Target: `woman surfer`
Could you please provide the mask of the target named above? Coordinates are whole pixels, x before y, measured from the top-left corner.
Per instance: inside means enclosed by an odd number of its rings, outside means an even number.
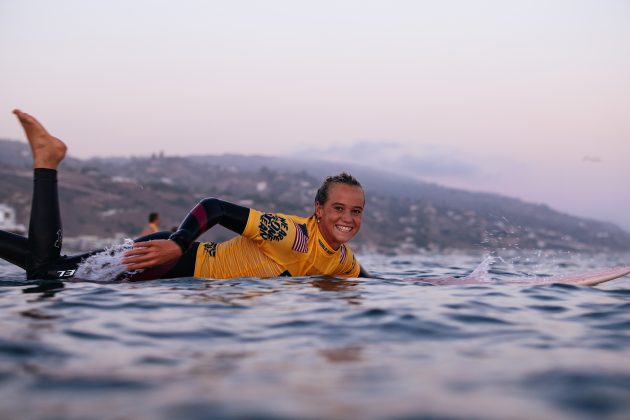
[[[132,249],[126,253],[122,261],[130,269],[127,278],[134,280],[181,277],[221,278],[325,275],[345,277],[369,276],[360,266],[350,248],[345,244],[359,232],[365,201],[364,192],[359,182],[353,176],[343,173],[326,179],[316,194],[314,215],[307,218],[277,213],[265,213],[214,198],[204,199],[187,215],[175,233],[160,232],[137,239]],[[67,150],[63,142],[49,134],[35,118],[19,110],[14,110],[32,149],[34,169],[34,185],[28,238],[6,232],[0,231],[0,257],[26,270],[28,279],[71,278],[82,261],[100,251],[71,256],[61,256],[62,232],[57,189],[57,169]],[[217,223],[240,235],[224,243],[199,243],[194,240]]]

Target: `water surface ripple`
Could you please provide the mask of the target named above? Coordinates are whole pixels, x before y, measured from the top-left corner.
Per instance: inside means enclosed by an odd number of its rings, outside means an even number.
[[[509,284],[509,279],[529,273],[548,276],[630,262],[630,258],[557,256],[552,260],[498,262],[490,271],[495,284],[433,286],[407,277],[466,276],[480,263],[481,257],[455,255],[363,258],[365,266],[387,279],[280,278],[203,281],[187,278],[138,283],[54,282],[26,281],[22,273],[5,264],[0,265],[0,305],[3,317],[0,333],[0,418],[82,419],[86,418],[181,419],[232,418],[457,418],[522,419],[629,418],[630,400],[630,276],[592,288],[562,284],[528,285]]]

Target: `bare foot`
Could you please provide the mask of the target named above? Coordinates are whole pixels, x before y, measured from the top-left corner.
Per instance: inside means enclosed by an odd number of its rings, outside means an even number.
[[[46,130],[35,118],[28,114],[16,109],[13,112],[17,117],[23,128],[32,150],[33,163],[35,168],[42,168],[57,169],[60,163],[63,159],[67,151],[67,147],[62,141],[55,137],[50,135]]]

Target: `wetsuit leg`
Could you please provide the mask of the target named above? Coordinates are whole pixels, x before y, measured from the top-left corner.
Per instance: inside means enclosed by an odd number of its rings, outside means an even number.
[[[35,278],[40,274],[45,265],[50,263],[59,258],[61,246],[61,226],[57,194],[57,184],[56,171],[51,169],[35,168],[34,173],[34,180],[30,222],[28,239],[21,236],[1,231],[0,240],[0,257],[26,270],[28,278]]]
[[[0,257],[26,270],[28,279],[53,279],[71,277],[78,264],[93,253],[89,253],[68,257],[60,257],[62,233],[57,191],[57,172],[51,169],[35,168],[34,173],[34,184],[28,238],[0,230]]]
[[[7,232],[0,231],[0,258],[1,258],[27,271],[27,266],[29,259],[29,240],[25,237]],[[93,252],[76,255],[69,257],[63,256],[52,262],[44,267],[40,268],[38,272],[34,274],[37,278],[44,279],[60,279],[72,277],[79,264],[88,257],[99,251],[93,251]]]
[[[0,231],[0,258],[1,258],[25,270],[26,268],[28,253],[28,240],[26,237],[8,232]]]
[[[29,251],[26,265],[27,279],[42,278],[46,271],[46,267],[59,260],[63,237],[58,199],[57,180],[57,170],[42,168],[35,168],[30,221],[29,226],[28,247]]]

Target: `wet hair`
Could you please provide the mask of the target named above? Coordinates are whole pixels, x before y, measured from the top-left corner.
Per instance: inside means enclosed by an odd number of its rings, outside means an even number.
[[[159,218],[159,214],[156,212],[152,212],[154,213],[150,213],[148,219],[149,223],[152,223]]]
[[[333,184],[343,184],[357,187],[363,189],[359,181],[355,177],[345,172],[339,174],[334,176],[329,176],[325,178],[322,184],[317,191],[315,198],[315,203],[319,203],[321,205],[325,204],[328,199],[330,187]]]

